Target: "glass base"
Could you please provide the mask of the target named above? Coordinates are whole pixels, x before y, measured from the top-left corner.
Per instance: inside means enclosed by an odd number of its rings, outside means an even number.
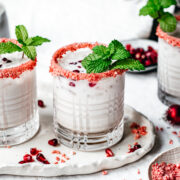
[[[65,128],[55,121],[54,126],[56,136],[62,144],[66,146],[77,150],[86,151],[95,151],[103,149],[105,149],[112,146],[121,140],[124,130],[124,121],[122,120],[120,124],[114,128],[105,132],[99,133],[91,133],[87,134],[79,133],[74,132],[66,128]]]
[[[180,97],[176,97],[169,94],[164,91],[159,87],[158,90],[158,96],[162,103],[169,106],[173,104],[179,104],[180,106]]]
[[[13,127],[14,128],[9,128],[4,130],[0,130],[0,146],[10,146],[19,144],[24,142],[30,139],[38,132],[39,128],[39,115],[37,112],[37,115],[31,120],[19,126]]]

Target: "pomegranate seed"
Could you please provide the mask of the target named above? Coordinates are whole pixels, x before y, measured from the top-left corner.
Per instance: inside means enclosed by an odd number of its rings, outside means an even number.
[[[110,148],[108,148],[104,151],[106,152],[106,156],[109,157],[113,157],[114,155],[114,154]]]
[[[33,156],[37,155],[40,151],[41,153],[41,150],[37,150],[36,148],[31,148],[30,150],[30,154]]]
[[[97,84],[95,83],[94,83],[90,82],[89,85],[91,87],[93,87]]]
[[[81,60],[77,62],[81,63],[83,61]]]
[[[49,140],[48,143],[49,145],[53,146],[57,146],[58,144],[58,140],[54,138],[54,139]]]
[[[76,66],[79,68],[81,68],[81,66]]]
[[[34,162],[34,161],[31,155],[30,154],[26,154],[26,156],[25,154],[23,158],[24,162]]]
[[[131,145],[128,146],[129,152],[127,153],[131,153],[135,151],[136,151],[136,150],[141,148],[141,145],[137,143],[135,143],[134,147],[129,146]]]
[[[11,63],[12,61],[11,60],[7,60],[6,63]]]
[[[126,50],[130,51],[131,47],[131,44],[127,44],[126,46]]]
[[[76,65],[78,63],[76,62],[71,62],[68,64],[72,65]]]
[[[151,64],[151,63],[150,59],[147,59],[144,63],[145,66],[150,66]]]
[[[8,59],[4,57],[3,59],[2,57],[2,61],[6,62]]]
[[[0,64],[0,69],[2,66],[2,64]]]
[[[138,59],[140,59],[141,55],[142,54],[138,52],[138,53],[135,54],[135,58]]]
[[[154,50],[152,47],[153,46],[148,46],[148,51],[150,51],[150,52]]]
[[[137,174],[140,174],[140,170],[138,168]]]
[[[38,106],[42,108],[45,107],[44,102],[42,100],[38,100]]]
[[[81,72],[78,70],[73,70],[73,72],[77,73]]]
[[[75,87],[75,83],[71,82],[69,82],[69,86]]]
[[[173,140],[171,138],[169,141],[169,144],[173,144]]]
[[[44,164],[50,164],[48,160],[46,159],[42,153],[38,153],[36,157],[36,159],[40,162]]]
[[[23,164],[26,163],[26,162],[22,160],[22,161],[19,162],[19,164]]]

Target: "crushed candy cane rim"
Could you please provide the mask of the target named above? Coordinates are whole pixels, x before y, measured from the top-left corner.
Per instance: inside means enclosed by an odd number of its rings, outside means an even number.
[[[33,60],[35,61],[31,60],[27,61],[29,62],[22,63],[22,64],[15,67],[3,69],[0,69],[0,79],[6,78],[10,78],[14,79],[19,78],[22,73],[29,70],[33,70],[36,65],[37,61],[37,59]],[[16,40],[12,39],[4,38],[0,38],[0,43],[2,43],[10,41],[15,44],[19,46],[21,46]]]
[[[158,25],[157,29],[156,34],[159,38],[163,39],[171,45],[174,46],[180,47],[180,38],[179,38],[172,36],[165,32],[161,30],[160,25]],[[177,21],[180,21],[180,15],[178,16],[176,16]]]
[[[89,74],[85,73],[78,73],[70,71],[71,70],[64,69],[60,66],[57,60],[57,58],[62,58],[63,55],[68,51],[74,52],[75,51],[82,48],[88,48],[92,49],[94,46],[101,45],[98,43],[89,43],[85,42],[83,43],[76,43],[65,46],[57,50],[54,54],[51,61],[50,70],[49,70],[52,75],[55,76],[61,76],[72,79],[73,80],[87,80],[90,82],[96,82],[102,79],[103,78],[111,77],[115,77],[118,75],[122,75],[126,70],[120,70],[122,69],[114,70],[110,70],[105,72],[99,73],[93,73]]]

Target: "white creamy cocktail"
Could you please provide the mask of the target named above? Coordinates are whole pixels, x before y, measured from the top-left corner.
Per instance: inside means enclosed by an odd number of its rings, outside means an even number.
[[[54,76],[54,111],[55,133],[62,143],[68,146],[82,150],[93,150],[102,149],[111,146],[116,143],[122,138],[123,132],[124,95],[124,74],[125,70],[113,70],[101,73],[87,74],[81,63],[81,62],[86,56],[92,52],[91,48],[98,44],[79,43],[81,44],[73,44],[60,49],[56,52],[51,63],[51,67],[50,70]]]
[[[39,125],[39,121],[37,109],[36,88],[36,69],[35,71],[36,61],[29,60],[26,56],[22,57],[22,52],[15,52],[10,54],[1,54],[0,57],[0,146],[18,144],[27,140],[31,138],[38,131]],[[1,39],[0,43],[11,41],[17,44],[16,40]]]
[[[159,37],[159,47],[158,54],[159,52],[158,63],[158,82],[159,86],[158,93],[159,97],[164,103],[169,105],[172,104],[180,104],[180,16],[178,16],[177,19],[179,21],[175,32],[173,33],[166,33],[161,30],[159,26],[157,30],[157,34]]]

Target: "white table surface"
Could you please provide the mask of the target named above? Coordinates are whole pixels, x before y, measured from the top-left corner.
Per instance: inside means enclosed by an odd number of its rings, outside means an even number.
[[[150,18],[139,18],[137,14],[137,8],[142,6],[145,2],[142,0],[127,0],[126,4],[123,0],[115,0],[113,5],[110,0],[104,0],[102,9],[102,0],[92,0],[91,4],[85,0],[75,0],[79,3],[78,7],[76,3],[72,4],[75,1],[69,0],[44,0],[0,0],[6,7],[10,24],[12,37],[14,37],[14,26],[17,24],[25,24],[32,35],[36,34],[48,37],[52,40],[52,44],[47,44],[38,49],[38,82],[44,81],[52,87],[52,77],[48,72],[48,68],[52,54],[59,47],[66,44],[77,41],[94,41],[96,40],[106,42],[114,38],[121,39],[131,39],[139,37],[146,37],[150,31],[149,29],[152,22]],[[126,77],[125,102],[144,114],[153,122],[155,126],[163,127],[165,131],[157,133],[156,145],[151,152],[139,161],[121,168],[112,170],[108,170],[108,175],[102,176],[101,172],[89,175],[80,175],[76,176],[44,178],[40,177],[26,177],[1,175],[0,179],[5,180],[15,179],[18,180],[41,180],[50,179],[55,180],[59,179],[68,180],[74,179],[81,180],[85,179],[88,180],[107,180],[111,179],[116,180],[138,180],[141,178],[144,180],[148,179],[146,174],[149,163],[158,153],[180,145],[180,141],[176,136],[172,134],[173,128],[167,129],[167,125],[161,118],[167,107],[160,102],[157,96],[157,75],[155,71],[150,73],[142,74],[127,74]],[[128,13],[127,11],[123,10],[122,4],[125,4],[124,7],[131,7],[130,11],[134,10],[135,15],[133,21],[128,21],[126,25],[122,26],[122,22],[117,26],[117,20],[123,20],[121,13]],[[131,25],[134,20],[139,27],[139,29],[133,28],[134,31],[130,30],[127,33],[128,24]],[[44,99],[41,95],[41,86],[38,90],[39,98]],[[80,17],[81,13],[77,13],[81,10],[83,12],[85,19]],[[173,145],[169,145],[169,139],[173,139],[174,143]],[[121,17],[111,21],[112,18],[117,16]],[[140,169],[141,174],[137,174],[138,169]],[[96,26],[96,25],[102,22],[101,26]],[[83,22],[77,21],[78,17]],[[111,26],[106,26],[109,21]],[[101,11],[101,19],[98,15]],[[132,6],[127,4],[132,2]],[[105,15],[106,20],[102,19]],[[95,26],[97,31],[93,30]],[[89,14],[85,12],[89,10]],[[88,21],[84,21],[87,17]],[[46,73],[46,78],[43,77]],[[109,12],[109,8],[112,10]],[[118,6],[121,7],[119,10]],[[92,25],[91,27],[88,22]],[[93,15],[97,17],[92,17]]]

